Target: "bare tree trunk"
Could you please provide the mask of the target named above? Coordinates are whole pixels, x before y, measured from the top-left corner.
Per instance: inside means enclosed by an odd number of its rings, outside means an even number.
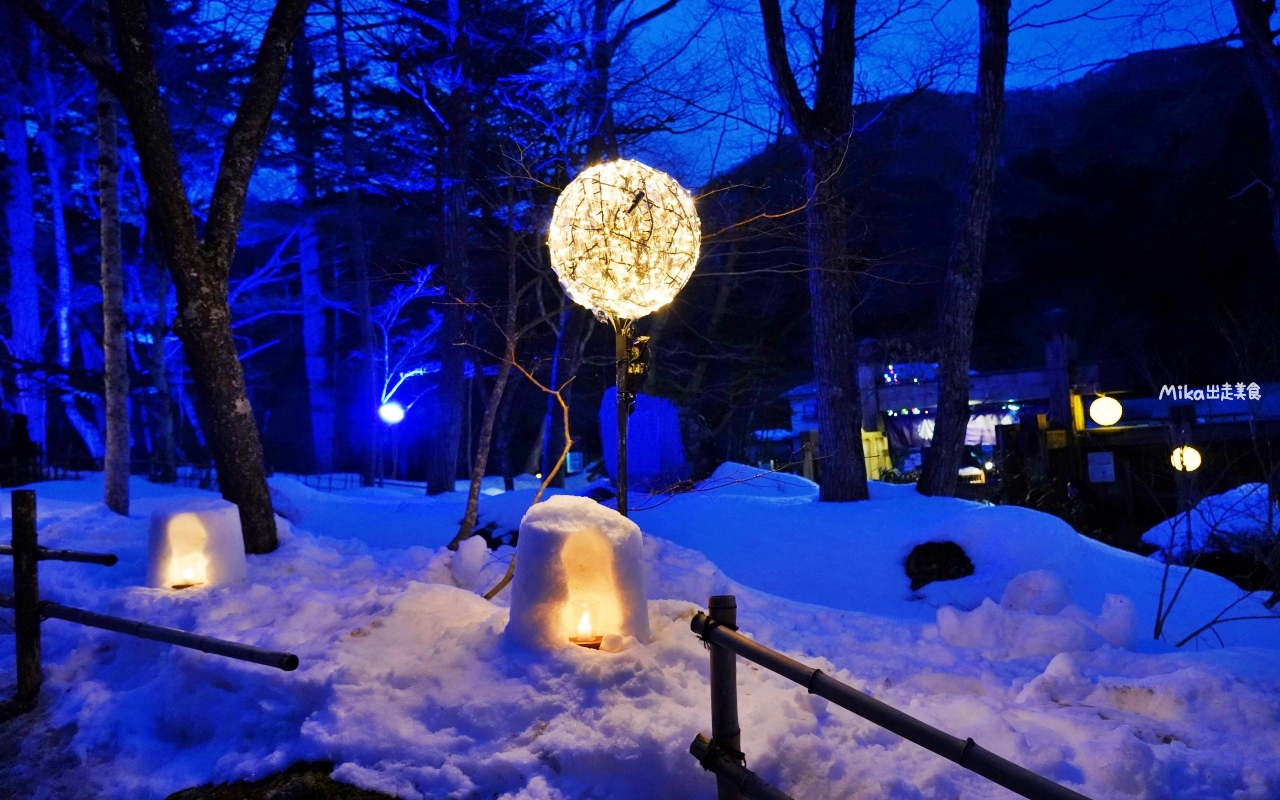
[[[586,153],[586,167],[602,162],[605,158],[618,159],[618,150],[609,85],[615,46],[610,40],[609,29],[610,18],[617,5],[609,0],[594,0],[591,11],[589,42],[587,90],[585,96],[585,113],[588,126],[588,135]]]
[[[1268,530],[1272,533],[1273,541],[1271,548],[1266,556],[1266,566],[1269,572],[1272,592],[1264,604],[1267,608],[1274,608],[1280,601],[1280,536],[1276,530],[1275,519],[1277,504],[1280,500],[1280,463],[1276,463],[1271,469],[1267,477],[1268,491],[1268,513],[1269,519]]]
[[[498,472],[503,476],[504,491],[513,491],[515,487],[515,470],[511,452],[512,426],[507,423],[510,418],[511,409],[515,404],[515,399],[519,390],[513,385],[504,394],[503,402],[500,404],[495,425],[497,432],[494,448],[497,452],[498,462]]]
[[[475,457],[471,471],[469,491],[465,512],[458,532],[450,544],[451,547],[472,535],[478,518],[479,497],[483,479],[487,468],[489,454],[498,413],[515,359],[514,337],[505,352],[492,388],[488,397],[476,446]]]
[[[596,323],[580,305],[567,302],[562,313],[552,363],[552,371],[548,384],[551,388],[560,390],[560,399],[571,405],[573,392],[571,379],[576,376],[582,362],[586,343]],[[562,465],[560,469],[552,472],[564,449],[566,433],[560,419],[559,401],[556,395],[548,395],[544,421],[544,431],[539,469],[549,487],[564,488],[568,465]]]
[[[3,121],[3,143],[7,166],[8,195],[4,208],[8,237],[7,241],[9,282],[8,302],[11,325],[7,347],[16,361],[17,409],[27,417],[32,440],[46,444],[46,421],[43,371],[39,368],[43,361],[43,337],[40,316],[40,281],[35,253],[36,225],[34,205],[34,186],[29,164],[27,128],[20,83],[14,82],[0,90],[0,117]],[[19,31],[14,29],[16,18],[0,18],[5,29],[0,36],[8,52],[17,54]]]
[[[533,443],[525,460],[522,472],[526,474],[533,474],[541,472],[541,463],[543,448],[543,444],[546,438],[546,425],[540,425]]]
[[[970,167],[968,197],[965,213],[951,256],[943,294],[939,331],[941,350],[939,362],[939,394],[934,433],[916,488],[920,493],[933,496],[954,496],[969,419],[969,377],[974,319],[981,292],[985,252],[993,204],[1000,129],[1004,110],[1004,91],[1009,32],[1009,0],[978,0],[980,41],[978,87],[976,99],[976,140]]]
[[[807,149],[809,201],[805,211],[808,240],[810,307],[815,378],[817,385],[818,455],[821,460],[820,500],[838,502],[868,499],[867,477],[861,438],[861,402],[855,367],[858,340],[852,327],[852,311],[855,306],[853,272],[847,248],[847,217],[842,193],[845,153],[842,141],[829,146]]]
[[[454,492],[461,435],[463,403],[468,401],[464,384],[465,303],[467,299],[469,267],[468,240],[468,206],[470,195],[468,172],[471,137],[473,89],[466,75],[470,58],[469,39],[463,29],[462,11],[456,2],[448,5],[447,25],[451,57],[458,65],[459,78],[443,102],[442,121],[445,128],[441,168],[443,203],[441,276],[445,290],[442,300],[442,325],[439,338],[441,367],[435,393],[435,412],[428,446],[427,495]]]
[[[127,515],[129,510],[130,441],[128,400],[129,396],[128,355],[125,340],[127,325],[123,303],[124,287],[121,246],[118,141],[115,103],[109,91],[99,83],[96,89],[96,112],[98,163],[98,201],[100,210],[101,282],[103,295],[104,347],[104,395],[106,406],[106,443],[104,463],[104,503],[115,513]],[[94,0],[95,39],[101,52],[110,52],[110,22],[105,0]],[[163,297],[159,314],[164,317]]]
[[[67,234],[63,177],[63,156],[56,137],[56,124],[59,114],[59,103],[48,68],[47,60],[39,50],[37,40],[31,40],[33,61],[40,62],[43,106],[38,137],[49,187],[51,219],[53,226],[53,247],[57,276],[54,300],[54,319],[57,341],[57,361],[59,369],[56,381],[50,382],[58,387],[66,418],[80,437],[91,458],[100,463],[104,455],[104,443],[96,422],[86,418],[80,411],[77,395],[71,386],[70,375],[72,354],[71,317],[73,274]]]
[[[174,430],[173,399],[168,376],[168,364],[165,344],[169,331],[167,314],[169,287],[168,273],[162,270],[159,276],[156,296],[157,316],[152,328],[152,337],[150,374],[154,393],[152,408],[153,426],[153,446],[151,456],[150,480],[159,483],[172,483],[176,481],[176,451]]]
[[[321,277],[321,258],[315,217],[316,177],[316,138],[313,110],[315,95],[313,54],[304,29],[300,35],[293,54],[293,74],[295,157],[297,168],[297,194],[300,211],[299,230],[299,263],[301,287],[303,345],[310,411],[313,466],[318,473],[333,472],[336,407],[327,357],[326,314]]]
[[[467,240],[468,235],[467,214],[468,191],[465,175],[467,120],[453,117],[448,134],[444,195],[443,252],[441,274],[446,290],[441,302],[442,325],[439,337],[441,368],[437,385],[430,439],[428,445],[427,494],[434,495],[454,491],[462,424],[462,404],[466,400],[463,374],[464,356],[463,348],[466,292],[466,276],[468,269]]]
[[[861,406],[855,367],[857,344],[852,318],[855,305],[853,271],[847,243],[847,215],[843,195],[843,180],[852,132],[852,97],[855,56],[855,0],[824,0],[813,107],[809,106],[791,68],[778,0],[760,0],[770,69],[788,121],[801,144],[805,160],[809,198],[805,211],[808,236],[808,264],[815,380],[817,385],[818,446],[821,460],[820,500],[838,502],[861,500],[868,498],[866,469],[861,440]]]
[[[41,99],[38,140],[44,158],[50,193],[50,206],[54,237],[54,252],[57,269],[57,286],[54,305],[54,318],[57,340],[58,365],[65,370],[69,368],[71,357],[71,332],[70,328],[72,271],[67,243],[62,177],[63,163],[57,140],[56,125],[60,112],[58,99],[49,70],[48,59],[35,38],[29,42],[33,63],[40,63]]]
[[[705,329],[707,338],[714,340],[718,329],[729,306],[729,301],[736,283],[736,278],[731,278],[735,273],[740,254],[740,248],[736,242],[730,241],[725,245],[727,252],[718,253],[717,260],[720,264],[719,283],[715,300]],[[687,396],[696,397],[702,393],[706,372],[710,363],[710,358],[700,358],[695,365],[686,387]],[[653,378],[653,370],[648,377]]]
[[[113,3],[113,15],[125,80],[139,91],[123,91],[119,97],[129,117],[151,199],[151,229],[156,230],[177,290],[178,314],[175,324],[193,374],[202,424],[217,471],[222,496],[239,507],[246,552],[271,553],[278,545],[261,444],[231,329],[231,313],[227,301],[227,282],[249,178],[281,86],[289,52],[309,0],[280,0],[262,43],[251,81],[229,134],[203,240],[196,240],[194,220],[171,137],[171,127],[161,98],[150,45],[147,14],[141,0]]]
[[[586,123],[586,166],[592,166],[606,159],[619,159],[619,144],[611,88],[611,75],[615,57],[626,45],[628,38],[639,28],[671,11],[678,5],[679,0],[666,0],[632,17],[633,6],[617,0],[591,0],[581,6],[584,17],[586,45],[582,66],[585,70],[581,100],[581,111]]]
[[[260,440],[233,337],[228,302],[228,280],[250,180],[284,80],[288,59],[310,0],[276,0],[224,147],[202,237],[189,201],[151,46],[151,24],[145,0],[113,0],[109,5],[121,69],[117,72],[109,58],[85,43],[35,0],[11,0],[51,37],[64,45],[121,103],[131,128],[150,201],[149,218],[162,259],[173,275],[178,301],[177,333],[183,341],[194,379],[223,497],[238,506],[247,553],[267,553],[279,546]]]
[[[218,475],[219,487],[223,497],[239,506],[247,553],[270,553],[278,545],[270,495],[265,476],[265,465],[256,421],[248,399],[244,377],[231,328],[226,285],[197,274],[187,287],[178,286],[179,313],[175,326],[195,380],[199,416]],[[214,381],[209,376],[221,376]]]
[[[1280,49],[1271,25],[1271,18],[1276,9],[1276,0],[1231,0],[1239,28],[1242,47],[1253,83],[1266,115],[1270,146],[1270,180],[1268,188],[1273,218],[1272,238],[1275,249],[1280,256]]]
[[[346,175],[349,245],[355,271],[356,287],[355,299],[362,356],[360,382],[357,398],[357,423],[365,436],[363,457],[360,461],[362,485],[372,485],[380,475],[380,444],[381,422],[378,415],[379,393],[375,354],[376,348],[371,299],[370,275],[363,222],[363,213],[357,160],[351,71],[347,53],[345,12],[341,0],[334,0],[333,9],[343,111],[341,132],[344,167]]]
[[[477,521],[480,491],[487,466],[494,428],[512,368],[516,359],[518,298],[517,291],[517,238],[515,226],[508,224],[507,229],[507,307],[502,330],[506,342],[502,360],[493,386],[487,399],[471,471],[469,489],[466,507],[458,532],[450,544],[451,549],[472,535]],[[513,189],[508,186],[508,220],[515,206]]]

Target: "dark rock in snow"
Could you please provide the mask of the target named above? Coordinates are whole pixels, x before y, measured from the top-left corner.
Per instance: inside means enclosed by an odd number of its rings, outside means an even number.
[[[906,573],[911,581],[911,590],[915,591],[934,581],[953,580],[974,574],[974,566],[964,550],[956,543],[949,541],[923,543],[914,547],[907,557],[904,564]]]
[[[193,787],[172,794],[165,800],[284,800],[396,800],[393,796],[340,783],[329,777],[335,765],[325,762],[304,762],[291,766],[283,771],[254,782],[239,781],[234,783]]]

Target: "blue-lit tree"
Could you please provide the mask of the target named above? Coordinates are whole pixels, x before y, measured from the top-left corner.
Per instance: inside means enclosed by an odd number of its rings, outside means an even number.
[[[79,449],[95,464],[105,457],[102,394],[93,381],[94,366],[103,359],[99,341],[89,332],[97,329],[97,274],[75,269],[90,240],[88,220],[96,210],[91,172],[79,168],[87,152],[93,151],[93,82],[63,50],[43,48],[28,21],[5,7],[5,57],[0,72],[3,76],[6,164],[3,186],[12,188],[3,212],[12,240],[6,254],[12,276],[8,305],[8,371],[17,390],[13,410],[30,415],[32,436],[51,458]],[[127,513],[127,488],[114,470],[103,497],[110,508]],[[52,236],[32,235],[43,229]]]
[[[291,115],[298,221],[298,270],[300,289],[302,338],[311,434],[313,468],[320,473],[332,472],[335,464],[335,441],[337,412],[329,350],[331,346],[327,332],[328,304],[325,299],[322,275],[322,246],[319,233],[318,212],[319,194],[318,165],[320,138],[314,110],[317,104],[315,74],[316,64],[308,32],[304,29],[297,41],[292,58],[289,97],[292,106]]]
[[[95,121],[97,152],[97,196],[99,216],[100,282],[102,291],[104,368],[103,401],[106,431],[103,452],[104,486],[104,504],[117,513],[127,515],[130,501],[129,478],[131,473],[129,407],[129,391],[130,381],[126,343],[127,320],[124,309],[124,280],[120,214],[118,108],[108,88],[95,83]],[[110,19],[105,0],[95,0],[93,6],[95,46],[104,51],[110,51]]]
[[[432,282],[434,267],[427,267],[418,271],[406,282],[394,287],[387,298],[373,309],[373,319],[378,336],[378,350],[374,356],[374,370],[379,379],[379,408],[397,401],[407,412],[427,389],[421,385],[412,383],[416,379],[439,371],[439,349],[436,342],[437,335],[442,326],[441,314],[432,308],[427,311],[425,323],[410,305],[442,295],[442,290]],[[397,398],[403,388],[405,395]]]
[[[432,495],[454,490],[466,395],[464,375],[465,344],[471,336],[467,329],[467,305],[473,298],[471,209],[477,202],[476,181],[483,180],[491,160],[482,150],[484,128],[495,123],[497,87],[510,76],[526,74],[531,66],[545,59],[545,40],[539,37],[547,21],[536,4],[509,0],[475,0],[448,4],[442,8],[412,0],[401,0],[393,5],[394,16],[380,37],[385,57],[394,67],[402,103],[417,114],[435,145],[430,152],[431,178],[438,206],[440,263],[436,274],[444,291],[435,307],[441,318],[438,380],[431,398],[430,431],[427,441],[427,492]]]
[[[6,163],[5,180],[9,188],[3,210],[6,224],[9,285],[7,300],[10,324],[5,344],[15,368],[16,409],[27,417],[32,437],[39,442],[46,441],[43,335],[40,307],[40,278],[37,270],[35,185],[31,168],[25,108],[26,97],[33,87],[23,78],[33,73],[29,68],[30,55],[23,36],[27,28],[19,15],[6,7],[0,9],[0,40],[7,55],[0,93],[0,118],[3,122],[3,147]]]
[[[105,452],[103,436],[96,422],[96,414],[87,417],[70,382],[73,344],[72,334],[73,290],[72,249],[68,228],[68,215],[74,202],[75,176],[68,173],[64,142],[86,139],[85,118],[79,112],[79,99],[89,91],[93,83],[80,69],[66,73],[55,72],[50,53],[42,48],[34,52],[31,74],[34,83],[35,141],[42,159],[53,238],[53,252],[56,269],[53,296],[53,323],[56,339],[56,365],[50,385],[55,387],[65,415],[93,459],[100,460]],[[89,305],[81,293],[78,305]],[[101,401],[96,395],[84,395],[87,399]]]
[[[80,37],[35,0],[13,0],[51,38],[66,46],[101,84],[111,89],[120,101],[132,133],[149,194],[150,220],[161,256],[173,276],[178,298],[178,328],[201,400],[202,414],[223,496],[238,505],[247,552],[271,552],[278,544],[258,429],[249,399],[233,336],[227,286],[250,179],[285,77],[288,58],[310,0],[279,0],[272,11],[239,104],[227,134],[204,225],[200,227],[191,202],[156,64],[149,11],[141,0],[116,0],[110,7],[119,64]]]

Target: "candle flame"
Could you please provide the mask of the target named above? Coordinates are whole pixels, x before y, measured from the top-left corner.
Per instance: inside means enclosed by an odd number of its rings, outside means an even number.
[[[208,558],[199,552],[181,556],[172,557],[169,567],[169,586],[188,586],[204,584],[208,578]]]
[[[593,638],[593,627],[589,612],[584,610],[580,621],[577,628],[578,639],[589,639]]]

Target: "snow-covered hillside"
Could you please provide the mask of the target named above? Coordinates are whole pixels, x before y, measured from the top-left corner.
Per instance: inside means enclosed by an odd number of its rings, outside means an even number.
[[[99,479],[37,485],[43,545],[119,554],[117,567],[41,562],[42,594],[59,602],[295,653],[302,666],[291,674],[52,620],[44,624],[45,684],[37,711],[0,727],[0,796],[29,798],[157,798],[194,784],[266,775],[302,758],[334,760],[338,779],[408,798],[693,798],[714,796],[713,781],[686,752],[692,738],[710,727],[706,652],[688,622],[709,594],[737,594],[742,631],[958,736],[965,737],[1095,798],[1272,798],[1280,796],[1280,619],[1228,622],[1178,651],[1171,645],[1240,597],[1234,585],[1208,574],[1193,574],[1167,623],[1167,641],[1152,641],[1162,566],[1078,536],[1060,521],[1031,511],[917,496],[910,487],[875,484],[867,503],[819,504],[811,483],[772,475],[754,480],[729,466],[692,494],[638,499],[632,518],[643,529],[651,639],[604,652],[568,646],[547,654],[526,651],[505,638],[507,591],[490,603],[479,596],[500,578],[512,550],[447,552],[466,495],[429,499],[406,487],[323,494],[286,479],[273,479],[283,538],[277,553],[250,557],[246,584],[172,591],[145,588],[148,515],[157,505],[205,493],[135,482],[132,517],[118,518],[101,507]],[[771,675],[743,663],[738,669],[743,741],[749,766],[796,799],[997,797],[1008,793]],[[974,563],[975,575],[911,591],[901,564],[914,544],[942,539],[960,543]],[[535,493],[529,488],[482,498],[484,519],[514,528]],[[5,611],[0,623],[0,689],[12,690],[15,653]],[[1235,605],[1232,616],[1270,616],[1256,597]],[[0,571],[0,592],[11,592],[7,567]],[[0,492],[7,527],[9,492]]]

